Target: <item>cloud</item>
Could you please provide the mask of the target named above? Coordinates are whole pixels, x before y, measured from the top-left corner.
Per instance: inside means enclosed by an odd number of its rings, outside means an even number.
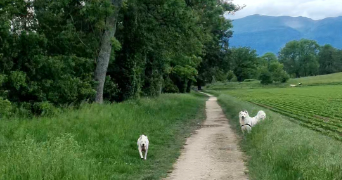
[[[258,14],[262,15],[277,16],[291,16],[295,17],[299,16],[308,17],[316,20],[323,19],[327,17],[331,17],[342,16],[342,11],[341,0],[234,0],[233,3],[240,5],[246,4],[245,8],[235,13],[235,15],[227,15],[226,17],[230,19],[236,19],[244,17],[250,15]]]

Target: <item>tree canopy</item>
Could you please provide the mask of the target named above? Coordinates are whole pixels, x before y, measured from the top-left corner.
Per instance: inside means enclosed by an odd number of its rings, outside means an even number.
[[[231,21],[224,18],[224,13],[237,11],[239,7],[228,1],[189,0],[87,0],[83,1],[67,0],[2,0],[0,4],[0,20],[4,23],[0,23],[0,96],[5,101],[9,100],[14,110],[19,109],[38,114],[49,108],[71,104],[79,104],[84,101],[95,101],[102,102],[102,97],[107,101],[121,101],[142,96],[157,96],[163,92],[189,92],[193,82],[209,82],[214,76],[224,80],[230,67],[230,51],[228,47],[228,41],[232,34],[231,27]]]

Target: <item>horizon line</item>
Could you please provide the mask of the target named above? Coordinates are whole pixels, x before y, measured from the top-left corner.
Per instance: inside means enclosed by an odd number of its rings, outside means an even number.
[[[318,19],[314,19],[309,17],[303,16],[300,15],[300,16],[283,15],[267,15],[257,14],[253,14],[238,18],[230,18],[234,16],[235,15],[227,14],[229,15],[225,15],[226,20],[227,19],[234,20],[241,19],[252,16],[259,16],[274,17],[289,17],[298,18],[303,17],[301,18],[306,18],[310,19],[314,21],[325,20],[323,19],[333,18],[342,17],[342,15],[336,16],[327,17]]]

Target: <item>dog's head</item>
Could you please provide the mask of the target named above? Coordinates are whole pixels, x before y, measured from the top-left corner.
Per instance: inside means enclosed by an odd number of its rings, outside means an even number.
[[[148,137],[144,135],[142,135],[140,141],[140,145],[144,151],[144,148],[145,150],[148,145],[149,141],[148,142]]]
[[[249,117],[249,115],[247,111],[245,109],[244,111],[240,111],[239,114],[239,118],[243,120],[247,117]]]

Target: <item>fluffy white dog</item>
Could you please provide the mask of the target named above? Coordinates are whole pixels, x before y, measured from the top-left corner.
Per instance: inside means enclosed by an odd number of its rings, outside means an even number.
[[[264,111],[260,110],[255,117],[250,117],[248,111],[244,110],[239,112],[239,120],[242,132],[244,133],[246,130],[249,133],[251,131],[252,127],[256,125],[260,120],[264,120],[266,117],[266,113]]]
[[[137,143],[139,152],[141,159],[145,159],[146,161],[148,151],[149,143],[148,137],[144,135],[141,135],[138,140]],[[141,153],[145,152],[145,156],[143,156],[143,154]]]
[[[244,133],[246,131],[249,133],[251,131],[252,125],[252,121],[250,120],[252,120],[249,116],[248,112],[245,109],[244,111],[240,111],[239,114],[239,121],[241,128],[242,132]]]

